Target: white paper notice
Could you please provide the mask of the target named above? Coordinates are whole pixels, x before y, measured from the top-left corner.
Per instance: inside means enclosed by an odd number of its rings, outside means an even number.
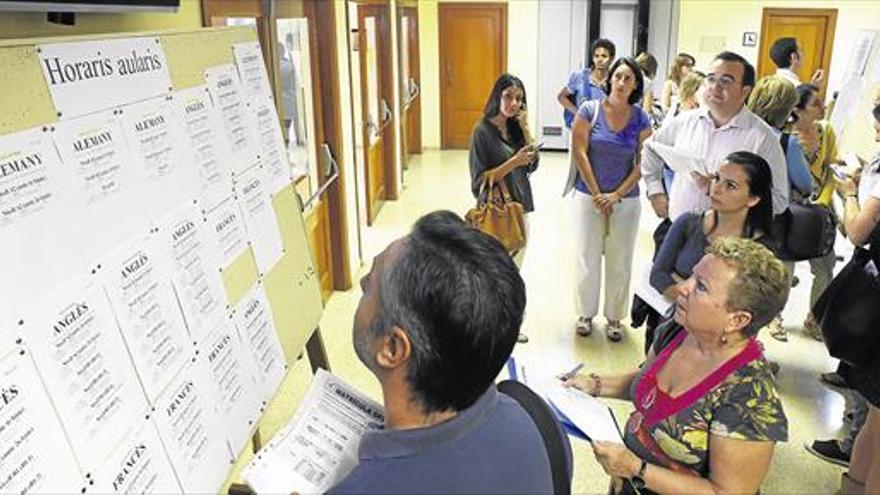
[[[619,428],[611,410],[605,403],[598,399],[573,388],[565,388],[557,381],[546,386],[546,396],[554,406],[568,418],[583,432],[588,436],[591,441],[604,441],[624,444]]]
[[[184,364],[192,349],[171,287],[169,274],[162,272],[162,268],[168,266],[166,261],[160,261],[159,250],[154,248],[151,235],[133,240],[119,248],[102,263],[101,274],[123,335],[149,400],[153,402]]]
[[[235,178],[234,185],[238,201],[240,205],[249,240],[254,253],[259,271],[263,274],[267,274],[283,254],[283,247],[271,198],[267,190],[264,176],[260,167],[255,167]]]
[[[160,258],[170,263],[164,270],[171,278],[191,339],[199,340],[211,331],[211,323],[226,313],[227,305],[223,283],[218,270],[219,263],[216,254],[208,247],[206,225],[199,209],[194,204],[190,203],[181,207],[162,220],[157,229],[158,248],[163,252]]]
[[[48,210],[57,204],[58,196],[57,174],[61,165],[60,159],[53,145],[51,137],[46,128],[36,128],[4,136],[0,140],[0,232],[6,227],[27,220],[37,221],[36,215],[43,211]]]
[[[82,197],[85,204],[92,205],[100,203],[115,195],[129,194],[132,187],[134,169],[126,163],[129,155],[122,129],[114,115],[108,112],[68,121],[59,122],[55,129],[55,141],[64,163],[64,169],[72,176],[62,182],[72,188],[76,194]]]
[[[146,413],[139,420],[116,450],[112,453],[108,459],[91,477],[95,485],[87,487],[87,493],[110,494],[161,494],[182,493],[167,455],[160,441],[154,424]]]
[[[258,493],[323,493],[343,479],[358,463],[358,447],[365,432],[381,428],[384,423],[384,412],[381,405],[370,399],[326,371],[319,369],[310,388],[291,422],[275,435],[250,464],[243,469],[242,475],[250,487]]]
[[[0,493],[69,493],[79,489],[84,485],[84,479],[78,469],[70,447],[29,356],[14,350],[0,359],[0,447]]]
[[[89,473],[102,462],[133,423],[148,406],[104,292],[98,285],[83,281],[76,281],[58,289],[33,309],[33,318],[25,318],[25,345],[30,349],[82,467]]]
[[[242,84],[242,89],[247,99],[252,100],[256,98],[272,101],[272,93],[268,78],[259,43],[260,42],[253,42],[237,43],[233,45],[233,53],[238,71]]]
[[[234,66],[227,64],[206,69],[205,78],[214,104],[219,110],[225,134],[225,138],[232,150],[231,171],[235,173],[245,170],[256,162],[258,153],[254,133],[253,125],[246,101],[243,97],[237,72]]]
[[[176,92],[175,97],[179,115],[184,124],[193,163],[198,170],[198,195],[207,209],[211,209],[232,193],[231,173],[228,162],[231,153],[226,142],[221,120],[212,102],[206,86],[198,86]]]
[[[234,313],[236,323],[241,334],[242,339],[250,350],[257,370],[257,380],[259,381],[263,400],[268,401],[273,397],[286,372],[286,366],[284,356],[276,330],[270,308],[261,284],[257,283],[239,302]]]
[[[247,247],[246,232],[238,202],[231,196],[210,211],[205,213],[205,220],[208,231],[208,241],[211,247],[217,255],[220,268],[226,268],[239,257]]]
[[[650,273],[653,265],[649,264],[643,271],[642,275],[638,282],[634,288],[634,293],[661,315],[665,314],[674,303],[650,284]]]
[[[192,363],[185,367],[159,399],[156,405],[153,417],[174,469],[185,493],[217,493],[226,477],[232,460],[221,436],[217,434],[219,430],[213,410],[214,397],[204,367]]]
[[[260,160],[268,186],[267,191],[272,194],[289,185],[292,180],[292,174],[291,167],[287,160],[287,155],[274,103],[270,101],[261,101],[253,100],[252,105],[255,110],[256,124],[260,150]]]
[[[256,370],[247,346],[243,343],[230,318],[224,315],[213,324],[215,330],[199,344],[200,355],[204,358],[199,361],[209,368],[209,373],[216,392],[215,412],[221,424],[219,431],[225,435],[231,453],[236,456],[246,444],[260,416],[262,403],[256,379]]]
[[[172,85],[167,61],[159,37],[153,37],[106,39],[92,41],[72,42],[37,45],[37,53],[44,76],[56,108],[63,119],[130,103],[170,91]]]
[[[142,172],[148,180],[154,180],[172,173],[175,167],[181,166],[174,140],[176,135],[181,135],[179,126],[169,104],[169,97],[163,96],[125,107],[120,110],[122,123],[130,146],[134,156],[142,168]]]

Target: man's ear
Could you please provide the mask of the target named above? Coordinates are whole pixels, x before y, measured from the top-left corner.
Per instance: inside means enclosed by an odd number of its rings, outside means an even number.
[[[411,345],[411,341],[407,333],[401,327],[395,326],[389,332],[380,339],[380,344],[377,350],[376,361],[379,367],[388,370],[395,369],[405,365],[409,360],[412,352]]]
[[[753,88],[752,86],[743,85],[743,94],[744,102],[747,102],[750,94]]]

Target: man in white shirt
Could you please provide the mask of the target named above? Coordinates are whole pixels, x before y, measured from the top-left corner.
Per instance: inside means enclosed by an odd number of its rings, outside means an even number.
[[[745,103],[755,83],[755,69],[749,62],[735,52],[721,52],[715,59],[704,81],[706,106],[680,114],[654,134],[653,141],[702,157],[710,175],[715,173],[727,155],[735,151],[750,151],[764,158],[770,164],[772,175],[773,212],[778,215],[788,207],[789,189],[785,159],[777,136],[769,125],[745,108]],[[655,212],[659,217],[673,220],[683,212],[705,210],[709,205],[705,180],[683,173],[676,173],[668,196],[663,184],[664,161],[649,145],[644,147],[642,158],[642,171],[645,178],[647,193]]]
[[[790,37],[784,37],[776,40],[771,47],[769,55],[777,67],[776,75],[780,76],[791,82],[797,87],[801,82],[797,73],[803,65],[805,60],[803,48],[798,42],[796,38]],[[824,77],[824,71],[818,68],[811,77],[810,83],[814,85],[819,85]]]

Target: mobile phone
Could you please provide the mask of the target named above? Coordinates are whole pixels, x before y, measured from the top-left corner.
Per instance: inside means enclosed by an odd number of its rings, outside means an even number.
[[[538,149],[536,150],[542,149],[545,145],[545,141],[542,140],[537,142],[533,145],[534,149]]]

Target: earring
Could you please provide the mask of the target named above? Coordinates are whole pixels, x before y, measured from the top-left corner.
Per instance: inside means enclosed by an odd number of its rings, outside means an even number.
[[[719,340],[720,340],[721,345],[726,345],[728,342],[727,334],[723,332],[722,333]]]

